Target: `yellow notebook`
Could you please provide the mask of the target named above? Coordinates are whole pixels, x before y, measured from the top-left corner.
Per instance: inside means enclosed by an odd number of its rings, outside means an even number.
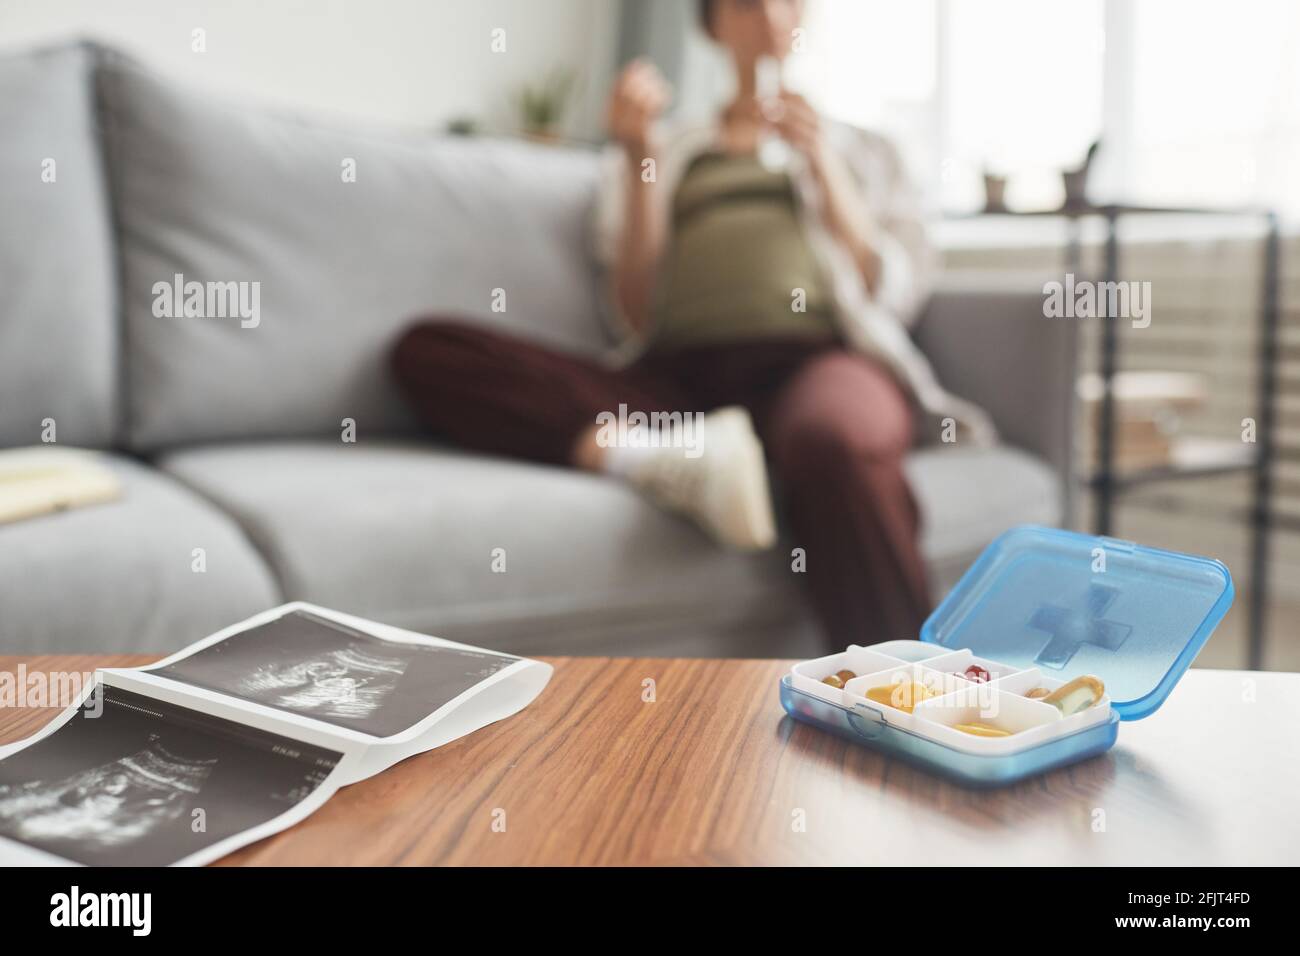
[[[113,500],[121,496],[121,487],[118,478],[100,459],[96,453],[78,449],[36,446],[32,447],[0,450],[0,524]]]

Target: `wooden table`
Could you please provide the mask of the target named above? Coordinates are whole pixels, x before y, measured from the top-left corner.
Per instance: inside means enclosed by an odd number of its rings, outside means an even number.
[[[1119,744],[1106,755],[997,792],[970,791],[792,721],[780,710],[776,685],[788,661],[561,658],[551,683],[536,702],[518,715],[343,790],[299,826],[228,856],[223,864],[914,864],[928,860],[996,864],[1293,864],[1300,859],[1300,824],[1295,804],[1300,785],[1300,674],[1190,671],[1157,714],[1121,727]],[[0,669],[80,671],[145,663],[144,657],[0,657]],[[37,730],[57,711],[0,709],[0,743],[19,739]]]

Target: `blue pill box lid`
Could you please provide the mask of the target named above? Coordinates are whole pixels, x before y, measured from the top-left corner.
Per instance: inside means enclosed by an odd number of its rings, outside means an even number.
[[[924,624],[920,639],[953,649],[970,648],[977,656],[1022,668],[1037,667],[1045,674],[1065,681],[1082,674],[1094,674],[1104,681],[1114,709],[1125,720],[1144,718],[1161,705],[1229,608],[1235,595],[1230,573],[1222,561],[1146,547],[1116,539],[1036,526],[1021,526],[1007,531],[989,545]]]

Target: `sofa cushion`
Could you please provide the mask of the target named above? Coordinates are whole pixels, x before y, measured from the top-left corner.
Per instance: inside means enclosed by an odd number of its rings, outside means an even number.
[[[53,419],[56,439],[63,444],[104,447],[113,441],[117,418],[117,299],[108,205],[94,129],[92,73],[93,49],[79,45],[0,57],[0,341],[0,446],[32,445],[49,438],[42,421]]]
[[[554,635],[548,652],[609,651],[586,642],[588,635],[623,629],[630,621],[657,622],[661,630],[729,617],[756,620],[802,608],[787,557],[733,555],[714,546],[691,523],[661,511],[622,483],[576,471],[474,455],[418,443],[337,441],[248,444],[173,451],[160,459],[160,466],[213,500],[237,519],[274,568],[285,594],[398,625],[463,638],[478,630],[504,648],[524,648],[517,638],[545,632]]]
[[[212,632],[280,602],[280,594],[266,566],[237,525],[198,496],[163,474],[130,459],[108,456],[106,461],[122,479],[123,496],[118,500],[0,526],[0,653],[115,653],[170,652]]]
[[[759,557],[722,551],[691,524],[664,512],[618,481],[562,469],[463,453],[423,443],[305,441],[218,446],[170,451],[159,466],[205,495],[238,520],[275,570],[287,599],[303,599],[396,624],[527,653],[642,653],[747,656],[815,654],[823,650],[784,548]],[[1025,454],[1005,449],[917,451],[907,463],[928,521],[922,544],[940,596],[993,537],[1015,523],[1055,520],[1049,470]],[[986,490],[984,500],[972,495],[966,483]],[[494,572],[494,548],[505,563]]]
[[[597,161],[588,154],[512,142],[333,127],[223,101],[173,86],[114,56],[98,73],[106,156],[117,208],[126,330],[129,441],[136,449],[152,449],[182,441],[338,434],[343,418],[352,418],[360,434],[404,431],[413,424],[387,372],[387,353],[401,328],[418,315],[433,312],[475,318],[557,345],[595,351],[602,343],[586,229]],[[199,311],[232,317],[167,317],[182,311],[161,292],[179,275],[222,293]],[[228,292],[245,295],[243,312],[222,300]]]
[[[930,576],[931,590],[935,600],[941,599],[988,544],[1003,531],[1020,524],[1058,525],[1064,518],[1059,474],[1039,459],[1017,449],[1006,447],[981,448],[952,446],[932,446],[913,451],[904,465],[920,508],[922,520],[921,544]]]

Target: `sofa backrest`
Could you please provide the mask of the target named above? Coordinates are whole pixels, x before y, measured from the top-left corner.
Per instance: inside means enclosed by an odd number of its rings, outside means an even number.
[[[338,433],[345,418],[371,434],[407,431],[414,425],[388,374],[388,353],[400,330],[416,316],[435,314],[474,318],[562,347],[593,351],[604,345],[598,314],[598,290],[587,239],[597,160],[587,153],[506,141],[342,128],[222,100],[163,80],[121,58],[108,56],[98,71],[101,120],[121,258],[127,443],[139,452],[189,442]]]
[[[96,53],[88,46],[78,45],[0,56],[0,447],[35,444],[52,438],[62,444],[105,447],[115,441],[118,419],[118,339],[116,271],[100,152],[95,133],[92,68]]]

